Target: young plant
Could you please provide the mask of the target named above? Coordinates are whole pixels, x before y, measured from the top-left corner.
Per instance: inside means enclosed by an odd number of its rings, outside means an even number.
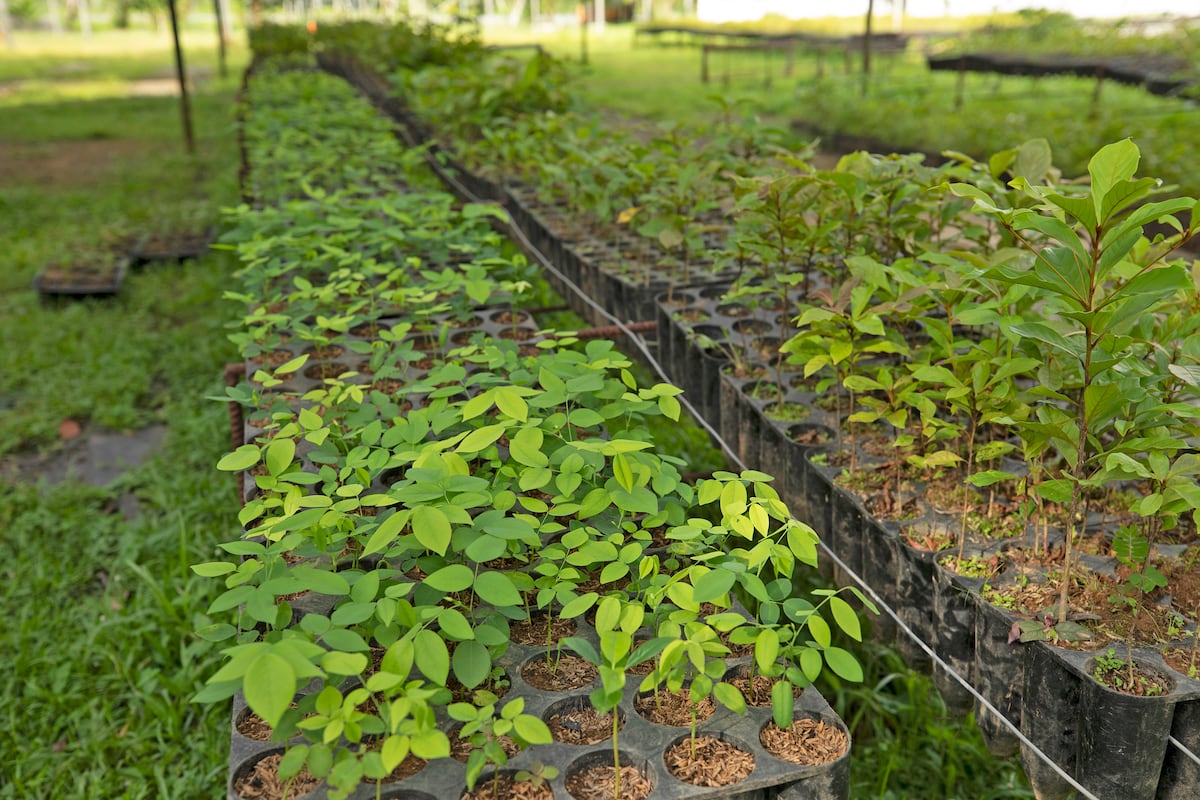
[[[1188,229],[1173,215],[1194,210],[1196,199],[1183,198],[1142,204],[1158,186],[1152,178],[1134,179],[1141,153],[1132,141],[1126,140],[1103,147],[1089,160],[1090,188],[1083,194],[1067,194],[1051,186],[1035,186],[1018,176],[1010,184],[1038,203],[1036,209],[999,207],[991,197],[969,184],[952,184],[952,192],[972,200],[977,211],[996,219],[1033,260],[1028,267],[1014,263],[997,265],[988,276],[1036,288],[1051,313],[1007,326],[1010,334],[1020,338],[1046,364],[1039,376],[1042,384],[1036,419],[1020,426],[1027,438],[1042,439],[1064,455],[1065,463],[1055,476],[1034,487],[1041,496],[1075,509],[1083,507],[1086,492],[1102,479],[1106,435],[1128,400],[1141,389],[1130,375],[1139,360],[1131,334],[1142,316],[1179,291],[1189,289],[1193,282],[1182,265],[1165,261],[1167,256],[1192,238],[1200,222],[1195,214]],[[1075,543],[1081,531],[1072,514],[1065,543],[1058,618],[1066,622]],[[1142,227],[1156,220],[1172,226],[1178,233],[1154,244],[1145,243]]]
[[[453,703],[446,710],[452,719],[464,723],[458,736],[471,742],[472,748],[467,760],[466,781],[468,791],[472,791],[484,768],[490,763],[494,766],[493,795],[498,796],[500,769],[506,765],[508,757],[500,740],[507,735],[521,750],[535,744],[550,744],[553,740],[550,730],[539,717],[524,713],[524,698],[518,698],[505,704],[496,717],[496,699],[493,695],[487,704],[478,707],[468,703]]]
[[[658,656],[671,640],[661,637],[653,638],[634,647],[634,634],[642,625],[645,615],[645,608],[639,604],[623,603],[615,597],[607,597],[601,600],[597,608],[595,627],[599,638],[599,651],[587,640],[577,637],[568,637],[561,643],[598,668],[602,685],[590,692],[589,701],[598,713],[612,715],[613,766],[614,770],[613,797],[618,800],[620,796],[620,764],[618,737],[620,723],[618,706],[623,697],[627,670]]]

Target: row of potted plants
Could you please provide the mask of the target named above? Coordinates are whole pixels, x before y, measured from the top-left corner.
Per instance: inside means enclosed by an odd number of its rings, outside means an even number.
[[[243,94],[248,204],[234,211],[224,241],[245,264],[236,296],[248,305],[233,334],[247,360],[247,381],[228,392],[245,409],[247,442],[220,461],[219,468],[244,475],[243,536],[221,545],[228,557],[193,567],[227,585],[208,613],[234,617],[205,626],[202,636],[225,645],[227,659],[198,699],[211,702],[238,695],[234,758],[230,794],[246,797],[275,784],[289,797],[322,780],[330,796],[383,792],[500,796],[510,783],[578,796],[717,795],[765,788],[808,782],[807,797],[844,796],[849,742],[844,727],[809,685],[824,668],[852,680],[862,673],[833,634],[860,635],[858,618],[839,590],[797,595],[792,579],[817,560],[812,528],[793,519],[762,472],[720,473],[694,484],[683,481],[680,460],[655,450],[647,419],[679,419],[678,388],[638,385],[613,343],[538,328],[520,302],[537,276],[487,225],[495,207],[456,203],[429,185],[409,154],[346,85],[294,62],[257,67]],[[813,737],[836,764],[835,773],[791,761]],[[652,720],[663,705],[675,708],[676,734]],[[256,745],[243,734],[261,731],[278,745]],[[580,777],[607,759],[609,777]],[[609,747],[591,754],[579,745],[612,739]],[[706,766],[723,752],[718,779]]]
[[[750,464],[771,462],[788,498],[890,599],[911,605],[910,618],[967,675],[1003,671],[990,697],[1049,751],[1045,728],[1078,729],[1060,717],[1045,725],[1038,673],[1021,675],[1028,661],[1045,662],[1087,685],[1096,676],[1123,690],[1140,684],[1134,648],[1143,642],[1183,652],[1173,663],[1185,673],[1194,668],[1194,648],[1169,643],[1195,627],[1190,558],[1195,519],[1193,276],[1171,253],[1194,235],[1191,199],[1154,202],[1155,181],[1136,177],[1137,149],[1131,142],[1116,143],[1095,154],[1087,185],[1064,181],[1052,168],[1046,144],[1034,141],[980,165],[961,157],[938,169],[908,159],[855,155],[824,174],[796,158],[787,172],[735,179],[726,245],[712,260],[743,270],[733,286],[672,292],[663,298],[661,345],[681,378]],[[1147,775],[1136,777],[1122,759],[1120,775],[1094,778],[1148,797],[1162,779],[1166,796],[1186,796],[1177,778],[1185,757],[1172,751],[1162,769],[1170,718],[1134,738],[1146,748]],[[1077,702],[1062,715],[1083,716],[1082,735],[1051,751],[1069,768],[1114,763],[1094,738],[1106,725],[1088,715],[1102,704]],[[555,210],[517,189],[508,204],[534,239],[557,239]],[[1103,647],[1083,660],[1067,649],[1013,648],[1011,639],[1082,640],[1084,648],[1120,639],[1120,651]],[[601,271],[584,247],[561,240],[547,246],[567,272]],[[1187,674],[1160,684],[1160,711],[1195,695]],[[816,462],[782,455],[796,438],[832,445]],[[937,565],[911,545],[951,550]],[[1179,707],[1177,737],[1195,741],[1184,723],[1190,703]],[[1175,226],[1166,236],[1145,237],[1154,222]],[[1052,783],[1029,761],[1035,782]],[[889,210],[873,218],[860,212],[872,206]]]

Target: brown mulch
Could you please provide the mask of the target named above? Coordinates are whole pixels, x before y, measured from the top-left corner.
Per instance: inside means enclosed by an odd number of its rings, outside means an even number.
[[[639,697],[635,703],[636,710],[646,719],[657,724],[677,727],[690,726],[694,708],[697,722],[708,719],[716,710],[715,701],[710,697],[705,697],[697,704],[692,703],[688,688],[683,688],[677,691],[662,690]]]
[[[273,367],[277,367],[282,365],[293,358],[294,354],[290,351],[285,349],[278,349],[268,353],[264,353],[250,358],[249,362],[260,365],[265,364]]]
[[[453,758],[461,762],[466,762],[471,754],[476,748],[468,738],[458,738],[454,734],[451,738],[451,749],[450,753]],[[506,735],[502,735],[497,740],[507,756],[511,758],[520,753],[520,748],[512,738]],[[461,732],[461,726],[457,729]]]
[[[743,675],[726,678],[726,682],[737,688],[742,694],[748,704],[759,707],[772,706],[772,687],[779,679],[758,674],[752,678]],[[799,687],[793,686],[793,697],[799,697],[802,691]]]
[[[679,780],[695,785],[708,787],[727,786],[744,780],[754,771],[755,763],[753,755],[729,743],[713,737],[699,736],[694,740],[687,738],[667,749],[664,755],[664,762],[668,770]]]
[[[266,742],[271,740],[273,733],[273,729],[255,713],[250,712],[238,720],[236,727],[238,734],[253,740]]]
[[[774,722],[768,722],[760,734],[760,742],[772,754],[786,761],[805,766],[830,763],[843,755],[849,747],[848,738],[841,730],[818,720],[796,719],[787,730],[779,728]]]
[[[281,753],[265,757],[255,763],[254,767],[233,784],[234,792],[243,800],[295,800],[318,786],[320,781],[303,768],[298,775],[289,780],[283,780],[278,777],[278,767],[283,757]]]
[[[527,663],[522,671],[522,676],[526,682],[539,689],[547,691],[569,691],[592,683],[599,676],[596,667],[580,657],[571,655],[561,655],[555,664],[548,662],[546,658],[538,658]]]
[[[572,619],[555,618],[549,625],[549,633],[547,633],[547,621],[544,615],[535,617],[528,621],[515,622],[510,624],[510,640],[529,646],[543,646],[547,644],[547,639],[552,644],[556,643],[563,638],[573,635],[576,630],[576,622]]]
[[[613,718],[611,713],[602,715],[592,708],[588,707],[552,715],[546,722],[555,741],[571,744],[582,745],[594,744],[612,738]],[[623,727],[623,719],[617,728]]]
[[[331,360],[339,357],[345,353],[345,348],[339,345],[329,345],[325,346],[315,346],[307,348],[303,352],[318,360]]]
[[[420,772],[426,765],[427,761],[409,753],[402,762],[385,777],[381,782],[388,783],[395,783],[413,776]]]
[[[1194,654],[1192,649],[1169,648],[1163,651],[1163,658],[1170,667],[1183,675],[1193,677],[1200,674],[1200,653]]]
[[[347,366],[338,362],[329,362],[327,363],[317,363],[305,369],[303,373],[305,377],[315,380],[323,380],[337,377],[348,370]]]
[[[516,781],[511,774],[501,773],[498,779],[494,781],[489,777],[480,780],[476,785],[473,791],[464,792],[460,800],[553,800],[554,795],[550,786],[545,783],[536,785],[528,781]]]
[[[613,786],[616,770],[611,765],[591,767],[569,776],[566,781],[567,790],[575,800],[614,800]],[[619,794],[615,800],[643,800],[651,793],[653,786],[642,772],[631,766],[621,766],[619,776]]]

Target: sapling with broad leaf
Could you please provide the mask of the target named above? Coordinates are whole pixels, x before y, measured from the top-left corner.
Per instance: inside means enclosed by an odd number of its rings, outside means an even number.
[[[1191,197],[1144,203],[1159,186],[1152,178],[1134,179],[1141,153],[1132,141],[1126,140],[1103,147],[1089,161],[1090,188],[1080,193],[1032,184],[1021,176],[1009,183],[1036,203],[1036,208],[1003,208],[990,196],[968,184],[951,184],[951,191],[973,201],[976,210],[994,219],[1032,256],[1032,262],[999,264],[987,272],[990,278],[1034,287],[1046,305],[1041,317],[1005,326],[1043,361],[1041,401],[1032,420],[1019,426],[1028,433],[1044,439],[1063,455],[1065,463],[1054,477],[1042,481],[1034,488],[1043,498],[1081,508],[1087,491],[1102,477],[1105,436],[1127,400],[1139,387],[1128,371],[1139,359],[1131,333],[1140,319],[1176,293],[1192,288],[1191,278],[1181,264],[1166,261],[1167,256],[1192,238],[1200,221],[1194,213],[1190,227],[1185,228],[1175,215],[1193,210],[1197,201]],[[1058,616],[1065,623],[1078,525],[1072,515],[1066,537]],[[1174,227],[1175,235],[1146,244],[1143,226],[1156,221]]]

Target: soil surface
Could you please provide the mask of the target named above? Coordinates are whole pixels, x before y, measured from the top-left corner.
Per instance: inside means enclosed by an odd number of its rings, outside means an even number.
[[[680,780],[694,785],[708,787],[728,786],[746,779],[754,771],[755,763],[753,755],[729,743],[713,737],[698,736],[693,744],[689,737],[667,749],[664,755],[664,762],[671,773]]]
[[[830,763],[845,753],[849,743],[845,734],[834,726],[827,725],[819,720],[799,719],[786,729],[781,729],[771,721],[764,727],[760,735],[760,742],[772,754],[789,762],[806,766]]]
[[[688,688],[673,692],[664,690],[639,697],[635,704],[636,710],[649,721],[662,725],[682,727],[691,725],[694,707],[697,722],[708,719],[717,709],[712,697],[704,697],[699,704],[693,704]]]
[[[17,455],[0,459],[0,480],[34,484],[42,480],[51,485],[75,481],[98,487],[108,486],[129,471],[143,464],[162,448],[166,432],[165,425],[153,425],[139,430],[123,432],[101,431],[86,431],[68,440],[63,448],[50,454]],[[127,519],[138,514],[138,503],[134,495],[126,493],[117,502],[118,509]]]
[[[293,800],[302,796],[317,786],[321,782],[310,774],[305,767],[298,775],[290,781],[279,779],[278,768],[283,756],[279,753],[259,760],[250,771],[234,783],[234,791],[244,800]]]
[[[566,781],[566,787],[571,796],[577,800],[613,800],[614,768],[610,765],[588,768],[568,777]],[[622,766],[620,769],[619,794],[615,800],[642,800],[648,796],[653,788],[652,784],[639,770],[631,766]]]
[[[554,795],[549,785],[544,783],[536,785],[528,781],[515,781],[513,776],[503,772],[494,782],[490,777],[482,778],[476,785],[473,791],[465,792],[460,800],[553,800]]]

